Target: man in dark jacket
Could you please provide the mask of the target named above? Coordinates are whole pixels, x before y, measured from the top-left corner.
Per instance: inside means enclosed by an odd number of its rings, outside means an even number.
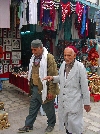
[[[57,66],[53,56],[52,54],[48,53],[47,49],[44,47],[41,41],[42,40],[36,39],[38,40],[33,40],[31,44],[32,54],[33,52],[32,58],[31,56],[29,67],[28,80],[30,84],[32,93],[31,103],[30,101],[29,115],[26,118],[25,125],[23,128],[19,128],[19,132],[28,132],[32,130],[33,130],[33,125],[36,119],[38,111],[42,104],[43,110],[44,110],[46,114],[48,119],[47,121],[48,125],[46,129],[45,128],[45,132],[51,132],[54,128],[56,122],[56,118],[54,104],[54,100],[56,96],[59,92],[59,89],[57,84],[52,82],[52,81],[48,83],[47,81],[43,81],[44,76],[51,75],[51,76],[56,75],[58,74],[57,70]]]

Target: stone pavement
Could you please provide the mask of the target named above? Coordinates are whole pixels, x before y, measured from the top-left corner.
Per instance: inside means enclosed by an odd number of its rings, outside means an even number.
[[[25,119],[28,114],[29,106],[30,97],[27,96],[27,95],[20,92],[19,93],[19,89],[13,85],[12,85],[8,83],[10,82],[7,81],[3,82],[3,89],[1,93],[0,91],[0,101],[4,102],[5,106],[5,111],[8,112],[9,116],[9,122],[11,125],[8,129],[0,130],[0,134],[18,134],[18,128],[24,126]],[[82,134],[100,134],[100,102],[91,102],[91,108],[92,106],[91,112],[87,113],[84,110],[84,133]],[[40,113],[38,113],[38,115],[34,125],[34,130],[26,134],[44,134],[44,131],[46,127],[47,123],[47,117],[45,116],[40,115]],[[51,133],[49,134],[65,134],[65,131],[61,132],[59,132],[58,124],[59,126],[58,118],[58,114],[56,111],[57,120],[54,131]]]

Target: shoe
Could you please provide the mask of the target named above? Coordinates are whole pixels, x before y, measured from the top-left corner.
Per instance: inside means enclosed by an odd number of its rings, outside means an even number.
[[[67,129],[66,128],[66,133],[69,134],[72,134],[70,133],[69,133]]]
[[[22,128],[17,129],[19,130],[19,133],[23,133],[32,131],[33,129],[33,127],[29,127],[25,126]]]
[[[48,127],[45,129],[45,132],[49,132],[53,131],[54,127],[50,126],[46,126]]]

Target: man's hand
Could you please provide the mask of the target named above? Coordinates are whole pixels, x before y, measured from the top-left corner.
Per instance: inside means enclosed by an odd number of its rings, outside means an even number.
[[[28,81],[28,85],[30,85],[30,81]]]
[[[89,112],[91,109],[90,105],[84,105],[84,110],[85,108],[86,112]]]
[[[46,80],[49,81],[53,80],[53,76],[47,76],[42,80]]]
[[[52,100],[53,99],[53,95],[52,94],[48,94],[47,96],[48,100]]]

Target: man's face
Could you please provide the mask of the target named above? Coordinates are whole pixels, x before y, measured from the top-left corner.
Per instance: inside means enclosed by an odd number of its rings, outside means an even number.
[[[41,55],[42,55],[43,51],[43,48],[41,47],[36,48],[32,47],[31,46],[32,53],[37,57]]]
[[[76,55],[71,48],[65,48],[64,53],[64,59],[67,64],[70,64],[76,57]]]

